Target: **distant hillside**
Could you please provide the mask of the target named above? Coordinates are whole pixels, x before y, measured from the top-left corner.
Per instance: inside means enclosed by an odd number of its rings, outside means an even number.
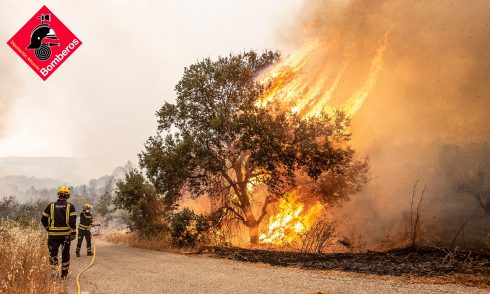
[[[4,177],[0,177],[0,197],[5,196],[12,195],[16,195],[19,199],[30,198],[26,195],[30,195],[29,191],[36,190],[40,190],[51,189],[54,187],[58,187],[64,184],[63,181],[55,179],[41,179],[33,177],[19,176],[8,176]]]
[[[69,172],[56,171],[52,166],[57,166],[59,170],[76,170],[77,159],[62,158],[58,163],[59,158],[39,158],[35,159],[17,158],[0,158],[0,169],[4,170],[8,169],[9,173],[0,174],[0,198],[12,195],[16,196],[17,200],[22,202],[34,199],[40,199],[51,198],[56,195],[56,189],[61,185],[68,185],[73,187],[73,194],[83,196],[96,198],[100,196],[113,191],[116,181],[124,177],[127,171],[131,170],[134,167],[130,161],[123,167],[116,167],[113,172],[109,175],[91,179],[81,183],[68,180],[62,176],[70,177]],[[33,173],[41,176],[32,176]],[[47,168],[42,170],[43,165]],[[55,177],[57,174],[59,178]]]

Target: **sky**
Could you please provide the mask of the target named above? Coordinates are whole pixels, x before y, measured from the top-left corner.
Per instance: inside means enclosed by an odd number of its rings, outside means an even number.
[[[301,0],[249,1],[201,1],[197,0],[175,1],[49,1],[28,1],[0,0],[0,17],[2,24],[0,31],[0,83],[0,157],[81,157],[91,165],[90,173],[96,175],[109,173],[114,167],[130,160],[136,160],[136,154],[142,150],[145,140],[156,131],[156,118],[154,114],[164,102],[174,100],[174,87],[182,75],[184,67],[200,59],[252,49],[260,51],[267,49],[287,51],[291,43],[288,39],[288,27],[303,4]],[[47,80],[43,81],[5,44],[44,3],[84,44]]]

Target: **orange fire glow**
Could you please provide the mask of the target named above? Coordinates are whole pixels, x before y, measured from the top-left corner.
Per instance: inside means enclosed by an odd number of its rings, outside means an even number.
[[[345,70],[349,63],[350,58],[346,57],[337,73],[332,73],[332,69],[327,66],[318,66],[317,63],[324,60],[318,60],[319,53],[331,49],[335,49],[336,41],[327,39],[313,41],[301,50],[278,63],[260,76],[259,80],[269,88],[258,101],[256,105],[264,107],[270,104],[275,103],[293,112],[298,113],[306,117],[318,114],[323,111],[333,115],[338,109],[344,112],[351,118],[360,108],[376,83],[383,65],[383,56],[387,42],[387,33],[384,38],[380,44],[374,57],[366,80],[363,85],[348,97],[336,97],[336,106],[330,102],[335,95],[340,83],[345,77]]]
[[[283,110],[289,110],[304,117],[315,116],[323,111],[332,116],[339,110],[344,112],[350,119],[361,107],[379,78],[383,63],[383,56],[387,43],[388,32],[380,43],[373,59],[365,80],[359,89],[355,89],[347,97],[338,97],[339,84],[346,78],[346,68],[350,65],[348,54],[338,67],[336,72],[327,64],[328,60],[322,60],[321,56],[328,56],[328,50],[336,50],[339,40],[325,38],[315,40],[296,53],[283,60],[262,74],[258,79],[269,88],[258,101],[256,105],[262,107],[273,105]],[[264,233],[260,235],[259,242],[279,245],[291,243],[308,230],[324,207],[320,203],[304,211],[305,205],[297,200],[295,195],[280,199],[278,212],[270,217],[268,226]]]
[[[290,244],[299,239],[301,235],[307,232],[323,209],[322,205],[318,203],[314,205],[306,211],[304,210],[305,205],[297,200],[297,195],[293,193],[280,199],[278,207],[279,209],[278,213],[270,217],[267,231],[259,236],[259,242],[273,244],[277,245]]]

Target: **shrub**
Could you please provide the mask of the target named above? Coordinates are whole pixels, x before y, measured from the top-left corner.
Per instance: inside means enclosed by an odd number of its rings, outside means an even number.
[[[198,243],[204,241],[204,233],[209,229],[209,225],[205,217],[201,215],[198,215],[188,208],[184,208],[183,210],[173,215],[171,219],[171,234],[173,245],[179,247],[183,247],[187,246],[194,247]]]
[[[321,253],[327,246],[331,245],[336,233],[337,225],[335,222],[327,219],[319,219],[301,238],[301,252],[310,252]]]

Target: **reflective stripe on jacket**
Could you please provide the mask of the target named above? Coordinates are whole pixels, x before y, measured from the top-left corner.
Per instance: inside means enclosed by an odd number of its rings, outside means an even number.
[[[70,203],[65,200],[59,200],[49,204],[46,208],[42,214],[41,221],[43,225],[48,231],[48,236],[57,237],[62,237],[70,234],[75,231],[76,225],[76,214],[75,207]]]
[[[84,212],[80,213],[80,222],[78,226],[78,229],[81,230],[91,230],[92,222],[92,215],[89,213]]]

